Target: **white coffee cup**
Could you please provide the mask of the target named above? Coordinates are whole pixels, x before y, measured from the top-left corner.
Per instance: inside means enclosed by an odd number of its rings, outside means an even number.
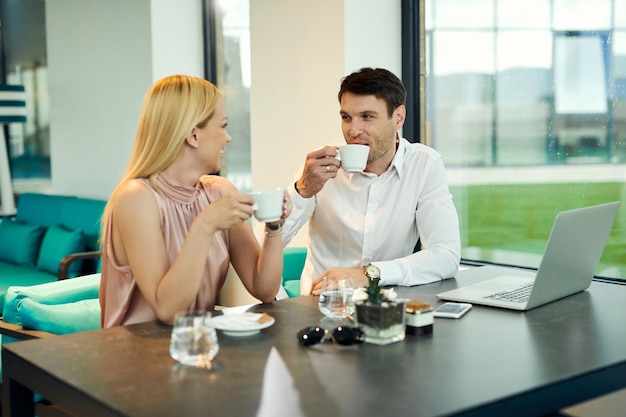
[[[366,166],[369,153],[369,146],[357,144],[349,144],[338,147],[336,158],[341,161],[341,165],[344,170],[345,171],[350,173],[363,172]]]
[[[284,192],[283,188],[278,188],[274,189],[249,193],[254,198],[255,202],[253,206],[254,214],[255,218],[260,222],[275,222],[280,220],[282,216],[282,211]]]

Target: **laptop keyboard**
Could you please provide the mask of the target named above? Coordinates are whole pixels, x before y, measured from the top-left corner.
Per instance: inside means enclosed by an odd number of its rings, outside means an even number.
[[[531,282],[510,290],[503,291],[484,297],[485,298],[502,301],[507,301],[514,302],[523,303],[527,301],[531,293],[534,282]]]

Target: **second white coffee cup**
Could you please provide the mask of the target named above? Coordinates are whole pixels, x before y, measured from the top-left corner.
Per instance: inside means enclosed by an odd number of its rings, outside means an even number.
[[[272,222],[279,221],[282,216],[282,211],[284,191],[282,188],[267,190],[249,193],[254,198],[255,202],[253,206],[254,214],[255,218],[260,222]]]
[[[342,168],[347,172],[352,173],[359,172],[363,172],[366,166],[369,153],[369,146],[357,144],[349,144],[338,147],[336,158],[340,160]]]

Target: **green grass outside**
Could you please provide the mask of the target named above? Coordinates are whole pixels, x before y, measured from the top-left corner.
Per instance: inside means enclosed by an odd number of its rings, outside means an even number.
[[[468,248],[481,248],[487,258],[492,250],[542,254],[556,214],[560,211],[614,201],[622,201],[626,188],[624,183],[561,183],[557,184],[513,184],[454,186],[450,187],[460,218],[464,259]],[[626,278],[626,203],[620,208],[602,257],[598,271],[611,271],[607,275]],[[481,260],[496,261],[492,259]]]

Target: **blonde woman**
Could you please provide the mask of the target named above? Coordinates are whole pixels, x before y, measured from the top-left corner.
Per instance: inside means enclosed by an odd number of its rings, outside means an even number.
[[[226,178],[205,174],[219,171],[225,146],[232,139],[226,131],[227,116],[222,94],[212,83],[200,78],[181,75],[162,78],[150,87],[144,100],[130,160],[122,179],[110,198],[103,215],[101,236],[103,251],[100,299],[102,328],[156,320],[171,324],[177,311],[193,309],[212,310],[231,263],[247,290],[262,302],[272,302],[280,289],[282,271],[282,221],[266,225],[266,236],[260,248],[248,220],[252,214],[253,197],[240,193]],[[283,219],[292,212],[289,197],[285,195],[283,207]]]

